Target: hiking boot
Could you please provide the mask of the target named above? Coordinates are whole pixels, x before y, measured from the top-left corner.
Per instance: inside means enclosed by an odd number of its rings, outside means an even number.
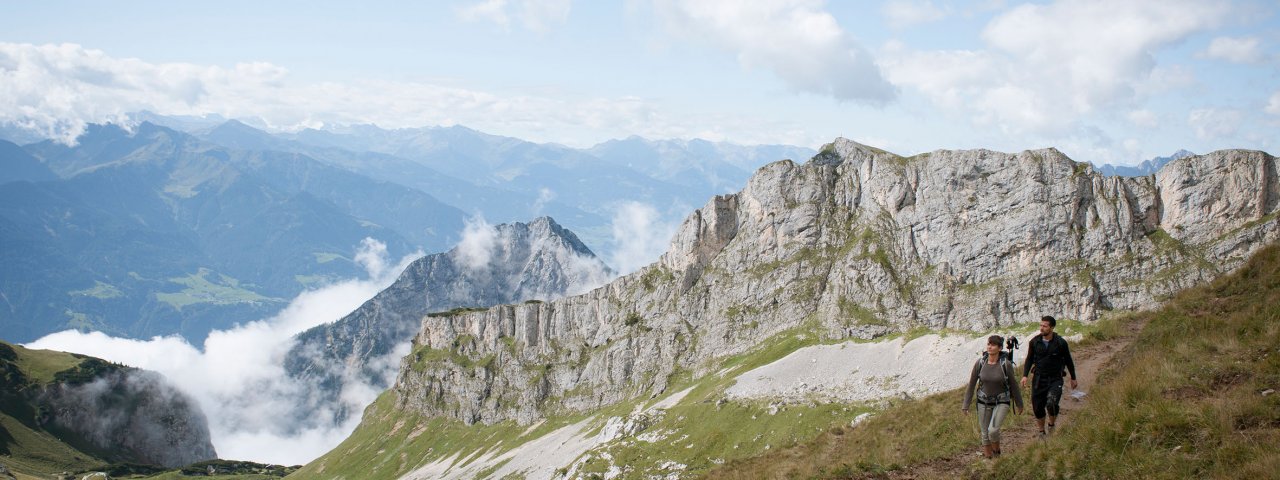
[[[990,446],[991,446],[993,457],[1000,457],[1001,455],[1000,442],[992,442]]]
[[[1046,438],[1046,433],[1044,430],[1040,430],[1037,435],[1037,439],[1040,440],[1045,440]]]
[[[991,445],[983,445],[983,450],[982,454],[985,459],[991,459],[993,456],[993,449]]]
[[[1047,427],[1047,434],[1045,435],[1052,436],[1054,433],[1055,429],[1055,425],[1053,424],[1048,424]]]

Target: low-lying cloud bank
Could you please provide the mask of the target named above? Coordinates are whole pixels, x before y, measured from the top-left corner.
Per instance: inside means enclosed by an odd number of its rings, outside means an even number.
[[[296,334],[311,327],[338,320],[391,284],[409,263],[422,254],[413,254],[391,264],[385,244],[366,238],[354,258],[367,270],[368,278],[346,280],[302,293],[277,315],[211,333],[200,348],[177,336],[157,337],[147,340],[117,338],[98,332],[62,331],[31,342],[27,347],[81,353],[161,373],[184,392],[196,399],[209,419],[212,441],[221,458],[248,460],[280,464],[303,464],[325,453],[346,438],[359,422],[359,415],[352,415],[342,425],[309,424],[296,411],[300,405],[312,405],[313,388],[287,376],[283,367],[284,354],[292,347]],[[343,407],[359,412],[381,392],[361,378],[351,378],[342,392]],[[407,351],[407,344],[377,361],[395,365]],[[325,412],[318,412],[312,418],[333,418]],[[395,367],[379,369],[394,374]]]

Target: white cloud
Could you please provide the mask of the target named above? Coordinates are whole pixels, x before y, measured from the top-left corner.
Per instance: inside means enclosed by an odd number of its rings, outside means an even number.
[[[1225,109],[1207,108],[1192,110],[1188,117],[1188,123],[1194,130],[1199,138],[1206,140],[1228,138],[1235,136],[1244,120],[1243,112],[1232,109]]]
[[[886,103],[896,96],[896,89],[884,79],[872,55],[841,28],[819,0],[778,0],[743,2],[732,0],[654,0],[655,9],[669,32],[680,37],[704,41],[736,54],[740,63],[749,68],[763,68],[772,72],[796,90],[877,105]]]
[[[293,345],[293,335],[317,325],[338,320],[388,286],[420,253],[403,258],[393,267],[387,269],[386,246],[370,239],[364,243],[355,257],[364,259],[370,277],[363,280],[347,280],[301,294],[276,316],[210,334],[200,350],[176,336],[137,340],[111,337],[100,332],[82,333],[74,331],[57,332],[26,345],[31,348],[52,349],[85,354],[161,373],[180,390],[197,400],[208,418],[212,440],[220,457],[290,465],[305,463],[332,449],[356,427],[360,415],[352,415],[344,425],[299,424],[298,410],[314,392],[311,387],[287,376],[283,366],[284,355]],[[341,395],[349,411],[359,412],[380,393],[354,374]],[[378,362],[394,374],[396,361],[407,352],[407,344]],[[331,412],[315,412],[312,421],[333,418]]]
[[[1149,110],[1143,109],[1139,109],[1128,112],[1127,119],[1135,126],[1146,128],[1152,128],[1158,125],[1157,115]]]
[[[611,224],[613,249],[607,256],[607,261],[620,275],[628,274],[656,261],[667,249],[678,225],[672,222],[665,221],[656,208],[648,204],[637,202],[625,202],[618,205],[615,209]]]
[[[524,27],[535,32],[544,33],[557,26],[566,22],[571,9],[572,0],[516,0],[512,2],[505,0],[485,0],[456,9],[459,18],[470,21],[487,21],[497,24],[505,30],[509,28],[512,16],[519,18]]]
[[[547,204],[555,199],[557,196],[553,190],[544,187],[539,189],[539,195],[532,207],[532,211],[535,215],[540,214]]]
[[[780,143],[817,144],[821,139],[797,137],[797,124],[749,116],[688,112],[669,114],[662,105],[639,97],[614,98],[504,94],[427,83],[360,80],[348,82],[294,83],[286,68],[266,63],[245,63],[229,67],[180,63],[150,63],[137,59],[111,57],[107,53],[71,44],[43,45],[0,43],[0,125],[15,125],[44,137],[72,143],[88,123],[126,123],[129,113],[146,110],[165,115],[218,115],[228,118],[259,118],[266,129],[290,131],[329,125],[375,124],[386,129],[462,124],[485,131],[536,141],[550,141],[583,147],[634,134],[657,138],[712,136],[742,143]]]
[[[466,220],[461,240],[454,250],[461,264],[473,271],[481,271],[488,265],[491,260],[498,241],[498,229],[486,222],[483,217],[478,216]]]
[[[887,75],[895,84],[916,88],[936,104],[968,115],[980,126],[994,126],[1009,134],[1036,134],[1055,137],[1080,134],[1086,129],[1085,121],[1093,114],[1115,108],[1132,108],[1144,94],[1193,82],[1195,77],[1185,78],[1186,70],[1175,67],[1157,68],[1153,53],[1217,25],[1227,13],[1226,8],[1209,2],[1181,1],[1159,2],[1109,2],[1094,0],[1064,0],[1052,3],[1020,5],[996,17],[983,29],[982,38],[990,48],[985,50],[912,51],[898,44],[888,44],[881,54]]]
[[[506,12],[507,8],[507,0],[485,0],[480,2],[457,8],[456,11],[459,17],[468,21],[488,21],[496,24],[506,29],[509,25],[510,21]]]
[[[946,17],[948,13],[943,9],[935,6],[932,1],[892,0],[883,5],[881,10],[888,20],[890,25],[895,28],[901,28],[913,25],[938,21]]]
[[[1263,61],[1265,57],[1260,49],[1261,41],[1255,37],[1238,38],[1228,37],[1217,37],[1212,40],[1206,50],[1200,53],[1202,57],[1221,60],[1236,63],[1258,63]]]
[[[1269,99],[1268,104],[1265,108],[1266,113],[1274,115],[1280,115],[1280,90],[1273,93]]]

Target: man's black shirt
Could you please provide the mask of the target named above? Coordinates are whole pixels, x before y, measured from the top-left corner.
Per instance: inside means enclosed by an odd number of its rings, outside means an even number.
[[[1060,378],[1064,365],[1069,373],[1072,380],[1076,379],[1075,367],[1066,340],[1056,333],[1047,344],[1042,340],[1042,336],[1038,335],[1027,342],[1028,346],[1028,354],[1024,366],[1024,376],[1028,375],[1033,367],[1035,367],[1038,381],[1041,378]]]

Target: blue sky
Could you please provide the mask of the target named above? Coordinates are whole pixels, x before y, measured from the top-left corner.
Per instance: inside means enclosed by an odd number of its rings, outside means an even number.
[[[1280,119],[1280,4],[1264,1],[1156,1],[950,2],[946,1],[828,2],[814,0],[720,1],[636,0],[593,2],[566,0],[475,0],[428,2],[173,2],[0,2],[0,123],[23,125],[49,136],[72,138],[84,122],[104,122],[141,109],[171,114],[258,118],[278,130],[369,122],[390,128],[460,124],[497,134],[581,147],[634,134],[652,138],[704,138],[742,143],[785,143],[816,147],[840,135],[906,155],[943,148],[987,148],[1006,151],[1055,146],[1077,160],[1129,164],[1184,148],[1200,153],[1227,147],[1276,151]]]

